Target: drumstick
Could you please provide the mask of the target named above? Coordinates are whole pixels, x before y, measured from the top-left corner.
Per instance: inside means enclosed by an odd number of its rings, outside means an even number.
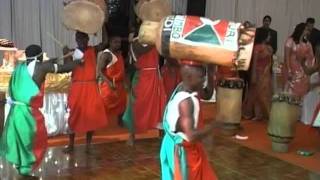
[[[59,40],[54,37],[54,35],[49,32],[47,32],[47,35],[54,41],[62,48],[65,46],[64,44],[59,41]]]
[[[73,55],[74,51],[71,51],[66,54],[58,58],[59,60],[62,59],[69,57]]]

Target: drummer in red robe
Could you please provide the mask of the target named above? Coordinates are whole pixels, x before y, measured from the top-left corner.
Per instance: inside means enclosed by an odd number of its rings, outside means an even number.
[[[109,43],[109,48],[104,50],[98,57],[97,70],[97,77],[99,84],[99,90],[104,102],[104,104],[108,118],[116,116],[121,120],[124,111],[126,107],[127,95],[124,84],[125,84],[125,75],[124,60],[120,50],[121,46],[121,37],[117,36],[111,36]]]
[[[86,133],[87,141],[86,140],[87,146],[86,152],[90,152],[90,146],[93,134],[94,131],[107,125],[107,117],[103,101],[98,90],[98,85],[96,79],[96,58],[97,52],[103,50],[106,46],[102,43],[98,45],[93,47],[88,45],[89,38],[88,34],[78,31],[75,36],[76,38],[77,48],[84,52],[84,62],[72,71],[71,83],[68,95],[68,106],[70,109],[70,113],[68,121],[69,127],[72,132],[69,136],[69,145],[64,152],[68,153],[73,151],[75,135],[75,133]]]
[[[129,98],[129,102],[125,112],[123,118],[124,125],[129,129],[130,135],[128,142],[128,145],[134,145],[135,134],[147,132],[148,130],[157,128],[161,127],[160,123],[162,119],[163,113],[167,99],[162,79],[160,74],[159,65],[159,55],[156,49],[156,47],[142,44],[141,45],[136,38],[132,43],[130,48],[131,54],[136,62],[135,65],[136,69],[132,82],[132,88],[131,93]]]

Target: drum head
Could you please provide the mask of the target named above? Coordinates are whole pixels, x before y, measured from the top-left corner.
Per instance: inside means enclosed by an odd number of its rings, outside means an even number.
[[[225,88],[234,89],[240,89],[244,88],[244,84],[245,85],[243,80],[239,78],[234,77],[234,78],[232,77],[230,78],[225,78],[218,81],[218,86]]]
[[[105,13],[107,9],[106,1],[104,0],[64,0],[63,2],[64,6],[65,6],[71,3],[71,2],[78,1],[89,1],[94,3],[98,5],[101,9],[101,11],[102,9]]]
[[[148,2],[148,0],[139,0],[136,4],[134,8],[134,10],[137,16],[140,18],[142,16],[138,13],[140,13],[140,9],[142,4],[146,2]]]
[[[140,0],[137,4],[135,9],[136,11],[137,16],[143,21],[145,20],[152,21],[156,21],[158,22],[163,18],[167,16],[172,14],[172,10],[170,1],[168,0]]]
[[[92,2],[86,1],[81,1],[74,1],[64,7],[63,20],[64,25],[69,29],[71,29],[77,31],[86,32],[84,33],[92,34],[96,33],[101,29],[104,22],[104,14],[105,14],[98,5]]]

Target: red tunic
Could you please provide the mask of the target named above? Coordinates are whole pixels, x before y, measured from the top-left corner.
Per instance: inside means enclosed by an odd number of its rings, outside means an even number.
[[[188,173],[188,179],[193,180],[216,180],[218,179],[215,173],[208,160],[203,147],[201,143],[192,143],[185,141],[182,144],[185,150],[186,154],[187,165]]]
[[[127,98],[127,94],[124,85],[125,76],[124,61],[122,56],[120,52],[116,54],[117,60],[114,64],[109,67],[105,68],[104,74],[110,81],[115,83],[115,90],[112,90],[109,85],[105,82],[99,85],[100,91],[100,93],[103,99],[106,110],[108,116],[111,115],[115,115],[117,116],[123,113],[126,107]]]
[[[40,165],[43,158],[46,152],[47,148],[47,132],[45,124],[45,120],[43,115],[39,109],[43,107],[44,91],[44,85],[42,85],[40,89],[40,91],[38,95],[33,97],[31,100],[30,105],[31,107],[32,115],[36,121],[36,132],[34,138],[33,145],[34,143],[33,152],[36,158],[36,162],[33,166],[34,169],[38,167]]]
[[[96,80],[96,53],[94,47],[89,47],[84,53],[84,63],[75,68],[72,73],[72,81],[69,92],[68,97],[68,105],[70,109],[69,124],[71,130],[77,133],[82,132],[92,131],[103,127],[107,125],[107,118],[105,109],[103,101],[100,95],[98,90],[98,86]]]
[[[149,129],[156,128],[159,122],[161,122],[163,114],[167,99],[163,83],[163,81],[160,76],[159,67],[158,69],[159,57],[155,47],[148,52],[142,55],[137,61],[136,65],[138,72],[138,81],[133,90],[135,100],[133,104],[133,109],[134,123],[135,133],[143,132]]]

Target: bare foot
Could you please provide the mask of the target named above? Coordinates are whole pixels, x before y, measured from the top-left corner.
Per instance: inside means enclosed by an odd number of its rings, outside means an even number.
[[[264,118],[260,117],[255,117],[250,120],[256,121],[260,121]]]
[[[254,117],[252,116],[251,116],[243,115],[242,118],[248,120],[250,120]]]
[[[68,154],[72,153],[74,149],[73,146],[67,146],[67,147],[63,149],[63,153]]]

